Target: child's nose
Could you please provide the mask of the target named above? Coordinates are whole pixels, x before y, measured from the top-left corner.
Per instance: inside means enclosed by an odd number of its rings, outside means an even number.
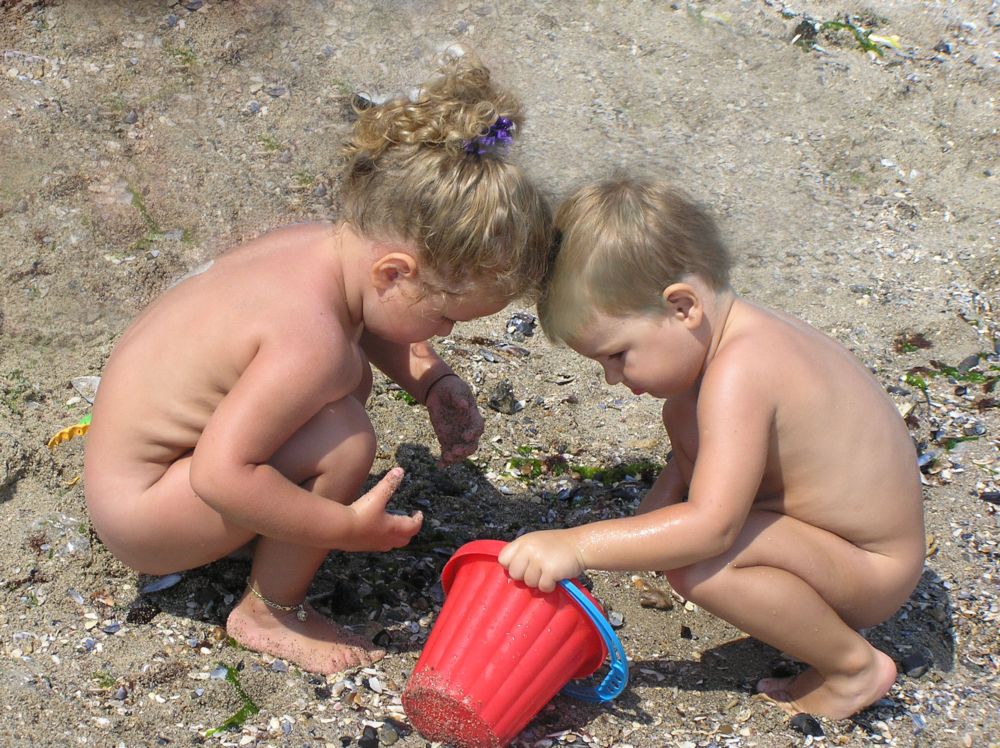
[[[437,333],[439,337],[444,337],[450,334],[454,328],[455,322],[451,320],[448,320],[440,325]]]

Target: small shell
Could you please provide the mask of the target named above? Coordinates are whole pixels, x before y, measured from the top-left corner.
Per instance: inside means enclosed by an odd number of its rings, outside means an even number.
[[[96,376],[79,376],[71,379],[71,384],[81,397],[83,397],[89,403],[93,403],[97,393],[100,381],[100,377]]]
[[[144,594],[158,592],[169,588],[176,585],[182,578],[182,574],[173,573],[158,578],[147,584],[140,590]]]

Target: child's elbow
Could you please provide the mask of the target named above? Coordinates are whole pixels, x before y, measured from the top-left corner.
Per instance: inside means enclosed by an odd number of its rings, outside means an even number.
[[[710,558],[715,558],[729,551],[739,538],[742,530],[742,526],[734,523],[727,523],[712,527],[706,533],[703,547],[706,552],[706,556]]]
[[[189,476],[190,486],[195,495],[215,510],[219,510],[226,492],[224,487],[230,482],[225,480],[220,471],[208,461],[194,458],[190,462]]]

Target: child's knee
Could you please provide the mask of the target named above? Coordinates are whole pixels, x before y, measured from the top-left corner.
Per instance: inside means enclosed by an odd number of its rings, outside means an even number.
[[[676,592],[686,599],[691,599],[691,592],[694,585],[692,570],[692,567],[688,566],[669,570],[664,573],[671,586]]]
[[[352,469],[356,465],[366,476],[374,460],[377,447],[377,440],[374,428],[363,405],[351,396],[330,410],[331,448],[325,467],[332,470]]]
[[[365,360],[362,369],[362,375],[360,384],[354,392],[353,397],[363,404],[367,402],[373,387],[373,372],[370,364]]]
[[[699,597],[699,591],[703,586],[716,573],[716,566],[707,562],[702,562],[666,571],[665,574],[672,588],[679,594],[686,599],[697,602]]]
[[[292,482],[302,485],[323,479],[323,484],[331,484],[338,495],[347,484],[359,484],[364,481],[374,461],[376,450],[375,432],[363,405],[351,395],[338,401],[326,404],[321,410],[275,453],[269,463]]]
[[[327,407],[324,411],[324,423],[321,432],[325,432],[327,441],[327,451],[317,467],[320,475],[336,476],[351,483],[361,483],[366,479],[374,462],[377,446],[377,441],[374,429],[362,404],[351,396],[342,401]]]
[[[357,432],[352,438],[350,459],[352,463],[357,465],[360,473],[367,476],[374,462],[377,449],[377,440],[375,432],[370,422],[366,420],[367,426]]]

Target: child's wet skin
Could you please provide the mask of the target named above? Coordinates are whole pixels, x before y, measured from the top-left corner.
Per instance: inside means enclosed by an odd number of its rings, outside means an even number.
[[[894,662],[857,632],[887,620],[907,599],[920,577],[925,556],[921,490],[912,441],[892,401],[864,365],[836,341],[803,322],[739,298],[729,284],[730,256],[705,210],[660,179],[619,176],[578,189],[557,211],[558,252],[538,311],[546,333],[600,364],[609,385],[622,385],[664,399],[663,420],[674,454],[634,516],[525,534],[506,546],[498,559],[513,578],[544,590],[587,569],[663,571],[676,592],[760,641],[812,667],[793,678],[761,680],[757,689],[789,713],[808,712],[840,720],[877,701],[889,691],[897,675]]]

